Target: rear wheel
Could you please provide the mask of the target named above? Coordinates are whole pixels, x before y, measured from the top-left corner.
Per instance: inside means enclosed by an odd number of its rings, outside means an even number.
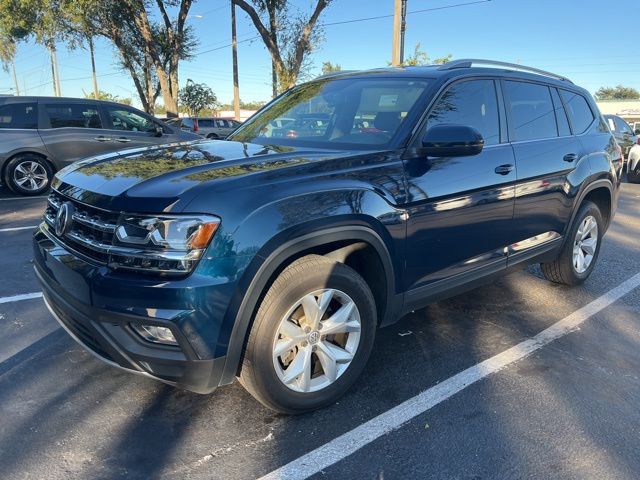
[[[376,326],[375,302],[367,283],[350,267],[318,255],[309,255],[294,262],[279,275],[267,292],[260,306],[251,329],[244,354],[240,377],[241,383],[255,398],[268,407],[279,412],[294,414],[313,410],[335,402],[353,383],[364,368],[373,344]]]
[[[604,224],[600,210],[594,203],[586,200],[580,208],[559,256],[555,261],[541,264],[541,268],[545,278],[553,282],[569,285],[576,285],[585,281],[593,270],[599,254],[602,236],[604,232]]]
[[[10,189],[15,193],[25,195],[37,195],[42,193],[47,190],[53,176],[53,170],[48,162],[41,157],[33,154],[24,154],[13,158],[7,165],[5,172],[5,182]]]

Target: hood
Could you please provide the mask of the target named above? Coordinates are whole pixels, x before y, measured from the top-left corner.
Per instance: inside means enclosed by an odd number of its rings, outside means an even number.
[[[57,173],[53,187],[62,193],[85,203],[112,210],[132,210],[133,198],[138,199],[135,208],[139,211],[169,211],[178,200],[185,202],[190,197],[189,191],[210,183],[220,183],[235,181],[267,171],[272,172],[326,159],[347,156],[347,152],[342,151],[294,148],[289,146],[268,146],[229,141],[213,141],[174,144],[158,147],[126,150],[77,162]]]

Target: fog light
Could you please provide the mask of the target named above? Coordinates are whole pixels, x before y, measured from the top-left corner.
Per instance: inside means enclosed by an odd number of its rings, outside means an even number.
[[[132,327],[141,337],[150,342],[171,345],[179,345],[170,329],[166,327],[150,325],[141,325],[131,324]]]

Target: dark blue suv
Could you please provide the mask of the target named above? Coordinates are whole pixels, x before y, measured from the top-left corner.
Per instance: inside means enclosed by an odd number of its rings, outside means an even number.
[[[35,266],[49,309],[71,336],[109,364],[204,394],[237,378],[259,401],[276,410],[293,414],[333,403],[358,377],[370,355],[377,327],[388,325],[407,313],[525,264],[540,263],[547,279],[572,286],[585,281],[595,266],[602,239],[614,215],[622,167],[620,150],[590,95],[565,78],[543,71],[496,62],[461,60],[437,66],[338,73],[295,87],[271,102],[224,141],[209,141],[127,150],[83,160],[57,173],[42,224],[34,235]]]

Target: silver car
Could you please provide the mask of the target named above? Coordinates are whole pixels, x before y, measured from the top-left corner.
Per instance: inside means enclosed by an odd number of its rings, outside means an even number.
[[[198,134],[209,139],[224,139],[242,124],[234,119],[210,117],[183,117],[166,121],[171,125],[178,126],[183,130]]]
[[[79,159],[124,149],[199,139],[202,137],[169,126],[141,111],[126,105],[89,99],[81,99],[54,97],[9,97],[0,97],[0,180],[14,192],[25,195],[36,195],[46,191],[55,172],[67,165]]]

